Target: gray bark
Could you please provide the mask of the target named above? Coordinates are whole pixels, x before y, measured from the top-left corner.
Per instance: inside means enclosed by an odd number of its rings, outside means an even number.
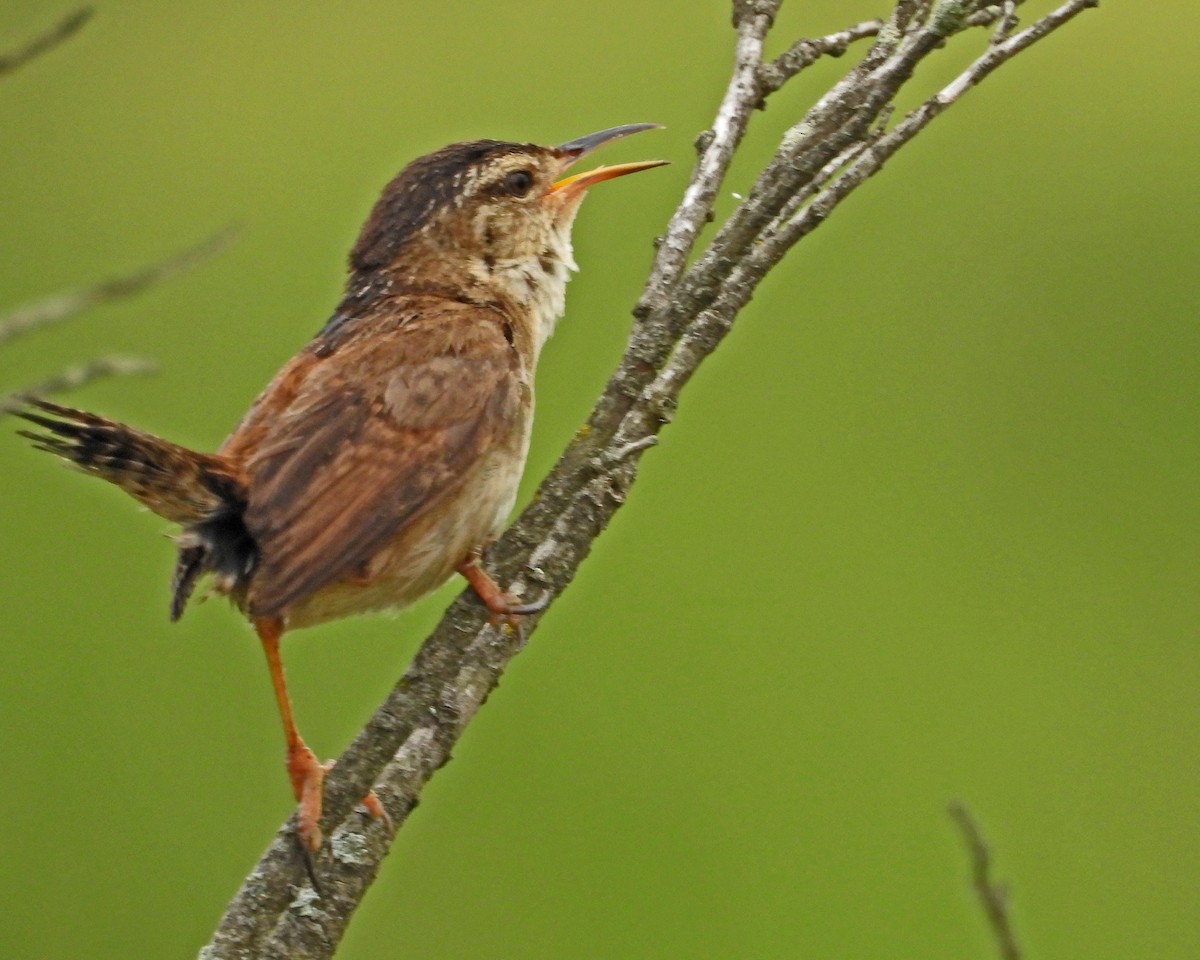
[[[630,344],[588,419],[517,522],[490,551],[488,567],[495,580],[517,594],[560,596],[633,485],[641,457],[676,411],[681,389],[722,339],[767,272],[905,144],[996,69],[1098,1],[1069,0],[1023,29],[1017,29],[1016,4],[960,0],[898,0],[889,15],[821,38],[797,40],[776,61],[763,61],[763,45],[782,0],[735,0],[732,13],[736,36],[732,77],[710,127],[697,138],[698,160],[681,202],[658,244],[657,256],[634,315]],[[330,840],[315,859],[311,879],[299,851],[292,820],[284,825],[230,904],[211,941],[199,954],[205,960],[330,958],[388,851],[392,836],[354,804],[373,787],[399,829],[433,776],[541,617],[527,617],[522,634],[489,626],[483,608],[466,593],[453,603],[396,686],[328,776],[322,829]],[[866,55],[787,132],[748,196],[689,266],[700,232],[711,218],[715,198],[752,115],[764,99],[821,56],[839,56],[855,41],[871,39]],[[989,47],[950,83],[892,124],[891,103],[919,63],[968,30],[991,30]]]

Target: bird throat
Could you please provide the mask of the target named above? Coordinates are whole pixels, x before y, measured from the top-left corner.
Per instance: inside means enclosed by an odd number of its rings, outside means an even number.
[[[542,347],[553,332],[565,309],[565,289],[571,273],[578,270],[572,252],[570,220],[554,224],[542,243],[515,257],[495,258],[483,255],[470,258],[470,274],[476,283],[495,292],[527,320],[536,358]]]

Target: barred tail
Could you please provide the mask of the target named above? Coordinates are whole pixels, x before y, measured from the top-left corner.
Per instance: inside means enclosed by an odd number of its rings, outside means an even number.
[[[36,448],[61,457],[85,472],[113,483],[162,517],[182,525],[197,524],[245,503],[244,488],[232,466],[219,456],[199,453],[100,416],[42,400],[29,400],[30,407],[42,412],[20,411],[16,414],[47,432],[19,431],[20,435],[32,440]]]

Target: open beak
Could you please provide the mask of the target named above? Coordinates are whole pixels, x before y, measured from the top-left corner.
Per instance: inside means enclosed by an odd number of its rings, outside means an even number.
[[[572,175],[558,181],[550,188],[550,194],[564,196],[579,196],[592,184],[663,165],[670,161],[653,160],[627,163],[597,168],[587,172]],[[641,123],[618,126],[593,133],[562,144],[558,148],[564,155],[564,169],[605,143],[640,131],[662,128],[659,124]]]

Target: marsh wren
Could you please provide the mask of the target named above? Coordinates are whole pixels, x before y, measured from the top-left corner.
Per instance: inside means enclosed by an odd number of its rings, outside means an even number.
[[[318,335],[280,370],[216,454],[199,453],[94,414],[35,399],[21,415],[46,432],[24,432],[38,447],[118,486],[182,530],[172,587],[171,620],[179,619],[200,577],[211,574],[213,590],[230,598],[252,623],[263,645],[285,731],[288,773],[299,807],[299,835],[310,851],[319,848],[323,766],[303,741],[294,723],[278,647],[283,632],[349,615],[406,606],[444,583],[455,571],[463,574],[493,616],[510,618],[534,611],[504,592],[479,565],[481,550],[498,535],[514,504],[529,445],[534,401],[534,374],[539,354],[564,309],[565,286],[572,270],[571,226],[586,191],[596,183],[661,165],[664,160],[629,163],[563,176],[568,167],[603,143],[658,125],[617,126],[555,146],[483,140],[454,144],[411,162],[383,189],[350,254],[346,295]],[[384,816],[372,795],[367,807]]]

